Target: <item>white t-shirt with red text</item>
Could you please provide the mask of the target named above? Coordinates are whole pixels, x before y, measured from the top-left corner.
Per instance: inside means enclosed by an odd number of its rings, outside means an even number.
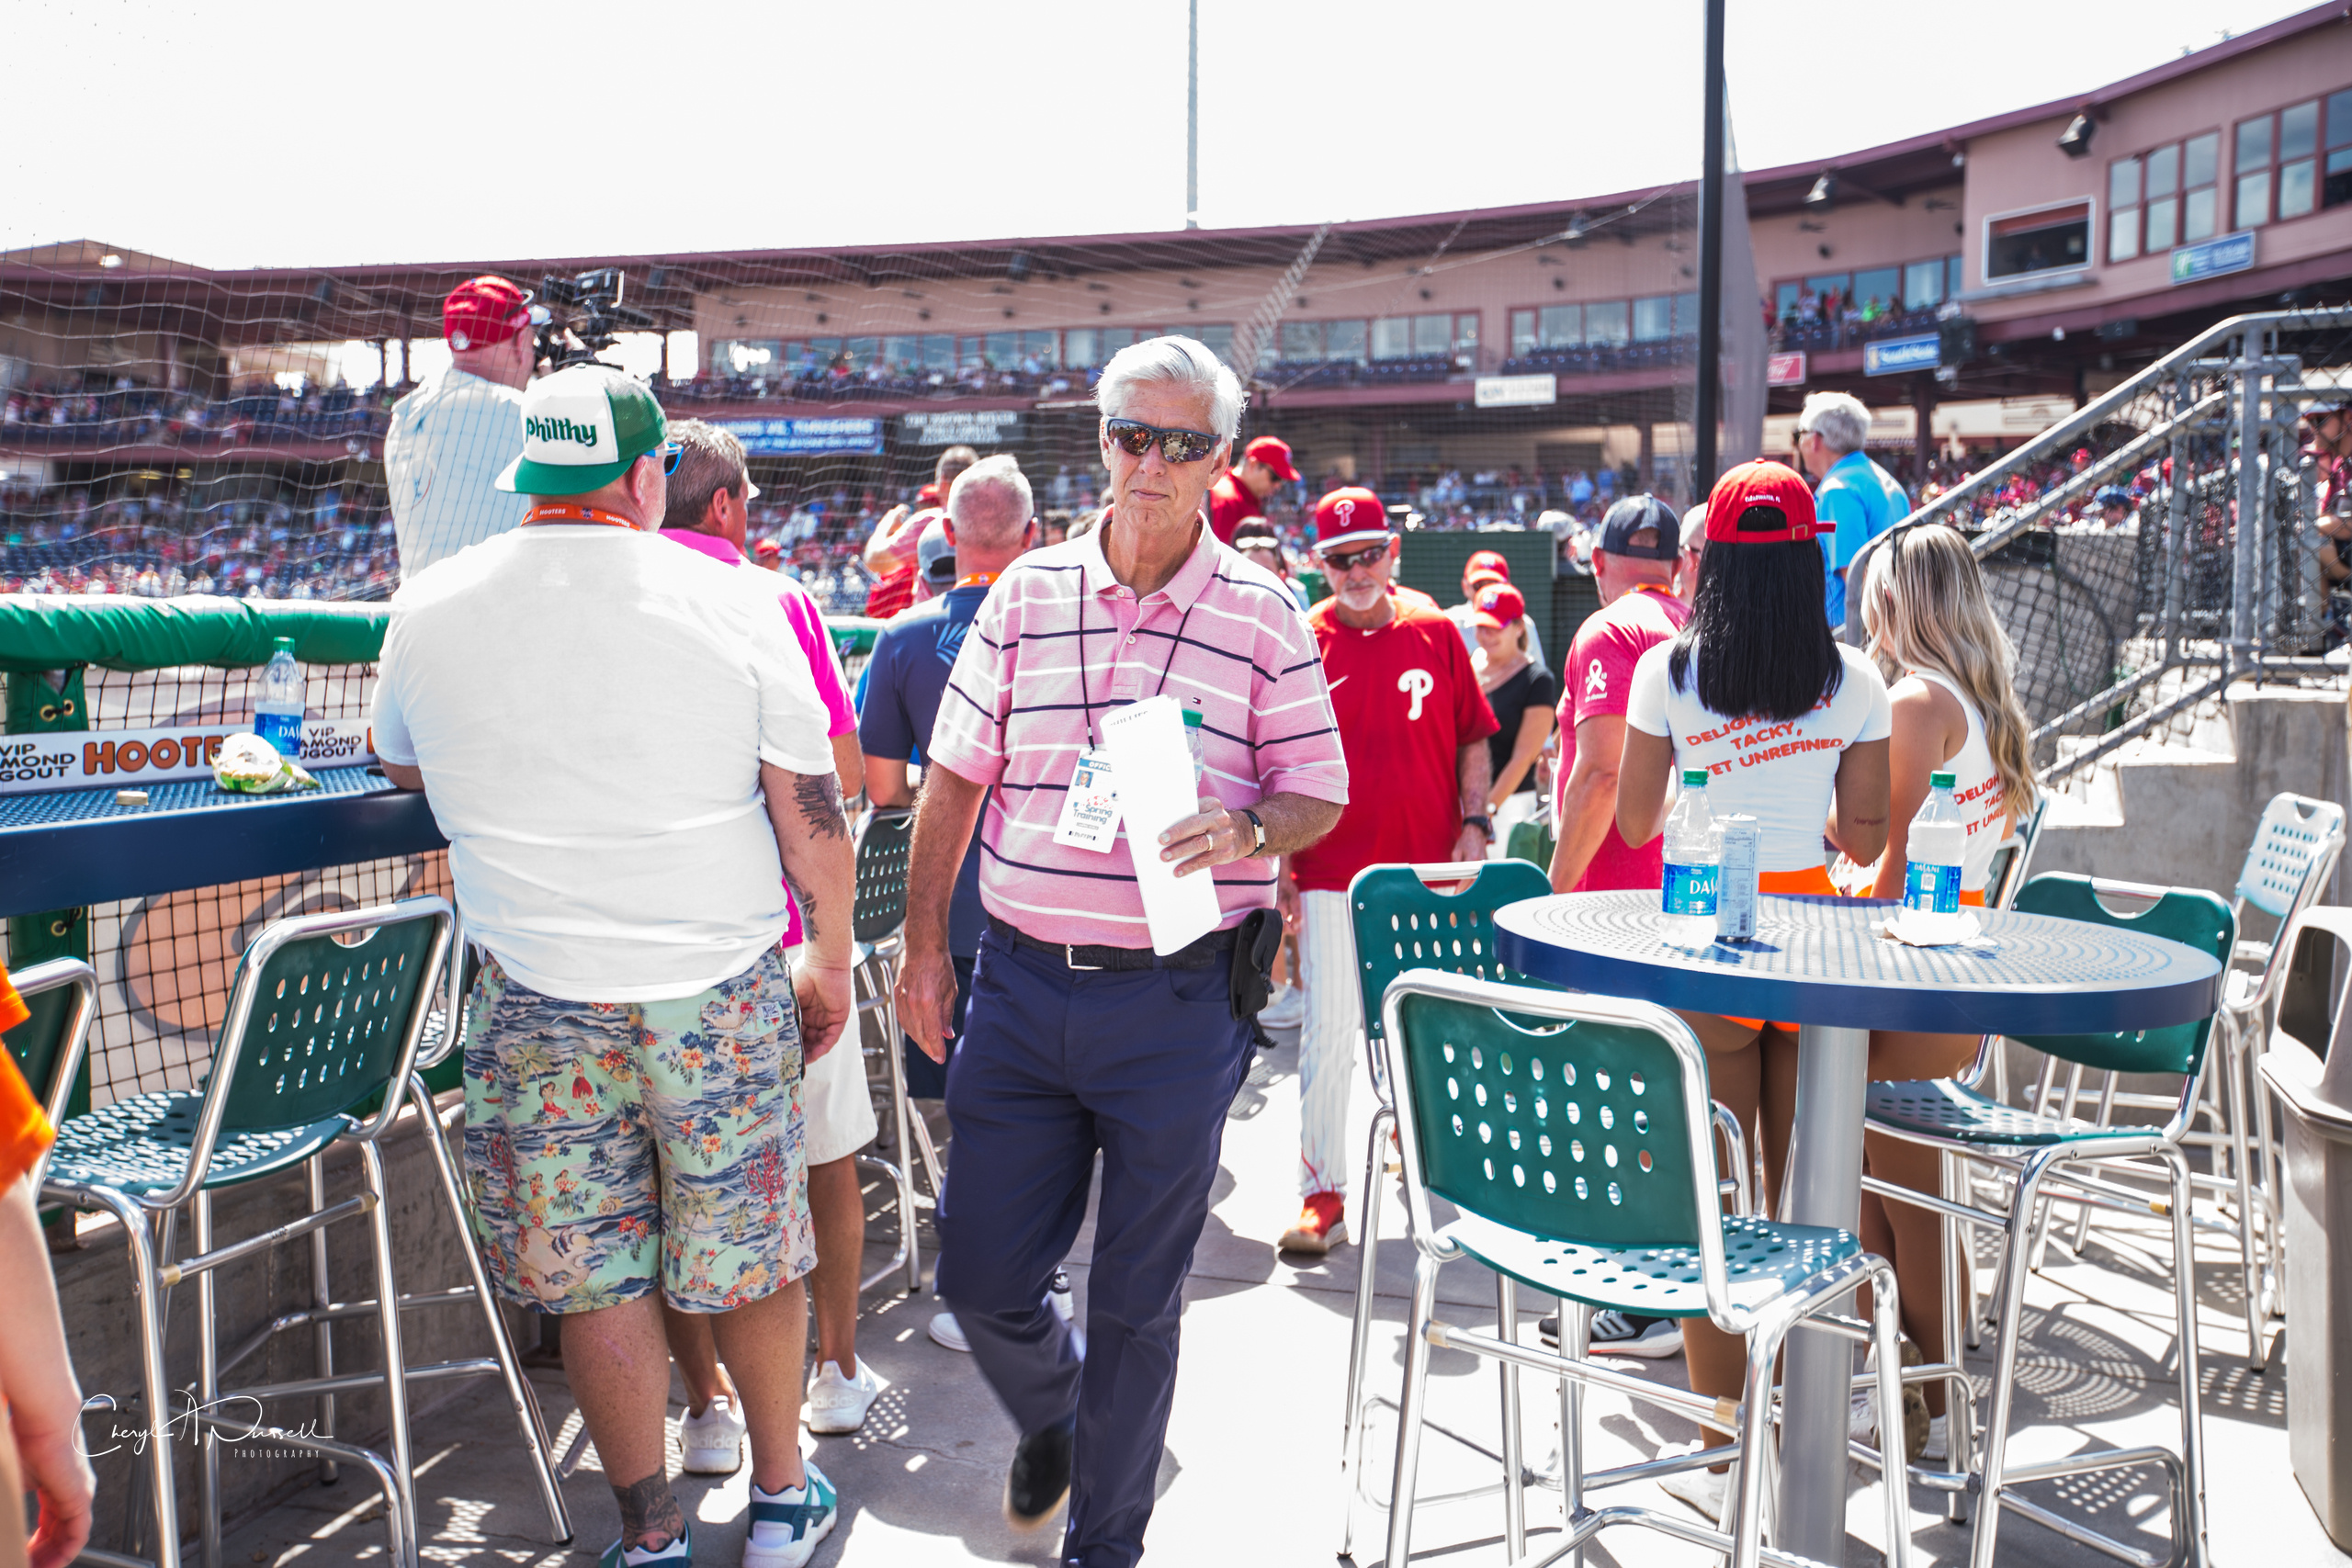
[[[1674,690],[1668,665],[1674,645],[1670,640],[1646,651],[1634,670],[1625,717],[1628,727],[1672,740],[1676,769],[1707,768],[1709,807],[1716,818],[1740,813],[1757,817],[1762,832],[1758,868],[1762,872],[1795,871],[1824,864],[1823,838],[1834,799],[1836,773],[1848,746],[1887,739],[1892,729],[1888,690],[1875,667],[1861,650],[1839,644],[1844,676],[1836,694],[1796,720],[1723,716],[1705,708],[1696,692],[1696,657],[1686,672],[1687,689]]]
[[[1955,774],[1954,799],[1966,822],[1967,835],[1961,886],[1962,892],[1984,893],[1988,884],[1993,853],[2008,834],[2009,816],[2002,782],[1993,763],[1981,714],[1957,683],[1940,672],[1925,669],[1910,671],[1905,679],[1930,682],[1947,691],[1959,704],[1967,720],[1967,735],[1960,750],[1941,765]]]

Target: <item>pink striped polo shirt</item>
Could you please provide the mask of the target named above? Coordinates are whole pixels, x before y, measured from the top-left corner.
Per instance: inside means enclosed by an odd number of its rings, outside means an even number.
[[[1281,792],[1346,804],[1348,775],[1317,644],[1294,598],[1277,579],[1200,529],[1193,553],[1166,586],[1140,599],[1114,576],[1102,549],[1110,517],[1100,530],[1023,556],[996,582],[966,638],[941,704],[929,760],[976,784],[996,786],[981,821],[981,900],[991,913],[1045,942],[1148,948],[1150,940],[1124,834],[1108,853],[1056,844],[1053,837],[1080,748],[1099,738],[1103,713],[1162,692],[1202,710],[1207,789],[1230,808]],[[1214,870],[1226,927],[1273,901],[1275,863],[1272,856],[1241,860]]]

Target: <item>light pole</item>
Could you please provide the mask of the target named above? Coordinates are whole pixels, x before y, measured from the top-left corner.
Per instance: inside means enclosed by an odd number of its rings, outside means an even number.
[[[1698,377],[1694,411],[1694,499],[1704,499],[1717,476],[1718,426],[1722,378],[1723,228],[1726,168],[1724,73],[1725,0],[1705,0],[1702,79],[1704,142],[1701,190],[1697,366]]]
[[[1188,0],[1189,22],[1188,51],[1186,229],[1197,229],[1198,197],[1197,159],[1198,139],[1198,0]]]

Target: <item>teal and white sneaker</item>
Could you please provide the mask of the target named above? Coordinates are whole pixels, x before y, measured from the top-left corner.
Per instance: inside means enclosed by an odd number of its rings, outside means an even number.
[[[663,1548],[655,1551],[626,1550],[618,1539],[603,1553],[599,1561],[599,1568],[691,1568],[693,1554],[691,1543],[691,1523],[689,1519],[678,1538]]]
[[[750,1526],[742,1559],[742,1568],[800,1568],[809,1561],[818,1544],[833,1529],[838,1518],[838,1492],[812,1461],[804,1461],[805,1485],[769,1495],[754,1482],[751,1486]]]

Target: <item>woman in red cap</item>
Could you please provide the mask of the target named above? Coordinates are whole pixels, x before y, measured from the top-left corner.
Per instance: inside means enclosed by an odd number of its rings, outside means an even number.
[[[1644,844],[1662,831],[1681,769],[1704,769],[1713,816],[1744,813],[1758,818],[1760,889],[1766,893],[1836,895],[1822,852],[1824,836],[1859,864],[1877,860],[1888,831],[1890,704],[1883,676],[1866,655],[1834,639],[1825,606],[1824,562],[1812,492],[1785,465],[1761,460],[1731,469],[1709,496],[1705,550],[1690,618],[1674,639],[1644,653],[1631,679],[1617,800],[1618,829],[1628,844]],[[1760,1021],[1684,1013],[1708,1052],[1712,1092],[1761,1141],[1770,1198],[1777,1213],[1793,1119],[1798,1061],[1795,1029]],[[1701,1317],[1686,1320],[1684,1339],[1692,1390],[1736,1399],[1746,1361],[1745,1344]],[[1727,1474],[1696,1470],[1668,1477],[1665,1488],[1712,1519],[1720,1519]],[[1728,1435],[1702,1427],[1706,1446],[1728,1443]]]

